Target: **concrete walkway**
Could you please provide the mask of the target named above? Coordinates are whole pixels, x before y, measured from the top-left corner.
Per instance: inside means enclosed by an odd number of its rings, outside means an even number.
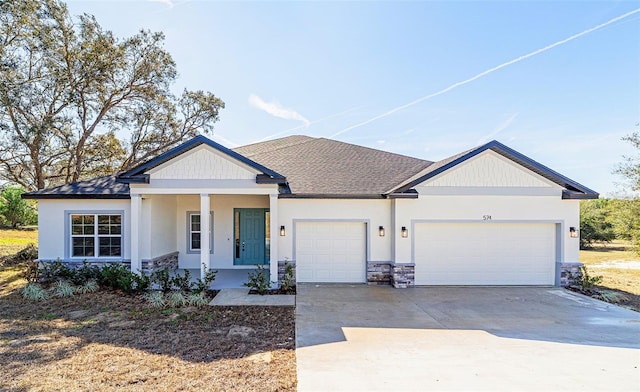
[[[295,306],[296,295],[249,295],[249,289],[233,289],[222,289],[213,299],[210,304],[212,306]]]
[[[528,390],[537,391],[640,390],[640,314],[557,288],[521,287],[435,287],[398,290],[389,287],[357,285],[301,285],[297,289],[296,327],[298,391],[455,390]]]

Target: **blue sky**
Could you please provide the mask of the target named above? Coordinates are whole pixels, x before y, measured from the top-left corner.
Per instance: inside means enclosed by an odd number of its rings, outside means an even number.
[[[124,38],[143,28],[166,33],[166,48],[176,60],[180,76],[174,88],[177,93],[185,88],[212,91],[225,102],[213,139],[229,147],[292,134],[326,137],[430,160],[440,159],[495,139],[604,195],[622,192],[621,178],[611,173],[623,155],[632,155],[635,151],[620,138],[640,128],[640,18],[639,1],[554,1],[295,2],[228,2],[160,0],[152,1],[68,1],[71,14],[94,14],[103,27]]]

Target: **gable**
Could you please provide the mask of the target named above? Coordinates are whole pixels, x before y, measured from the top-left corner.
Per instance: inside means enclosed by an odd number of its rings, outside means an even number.
[[[443,172],[419,185],[426,187],[494,187],[509,188],[513,187],[528,188],[553,188],[558,186],[545,178],[498,154],[490,150],[487,150],[450,169]]]
[[[221,153],[206,145],[201,145],[193,149],[150,170],[149,173],[152,179],[254,179],[259,172],[245,164]]]

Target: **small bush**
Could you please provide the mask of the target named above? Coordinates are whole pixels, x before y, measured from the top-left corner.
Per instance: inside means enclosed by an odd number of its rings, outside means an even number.
[[[90,281],[98,281],[101,277],[101,269],[97,266],[89,264],[87,261],[83,261],[82,266],[76,269],[75,270],[73,275],[70,279],[71,282],[76,285],[83,285]]]
[[[68,297],[73,296],[73,295],[75,291],[74,287],[68,282],[64,280],[60,280],[53,286],[51,290],[54,296],[59,297]]]
[[[594,289],[594,287],[602,281],[603,277],[598,275],[599,276],[593,276],[589,274],[587,267],[583,265],[581,268],[581,274],[579,278],[578,276],[577,283],[582,291],[588,292]]]
[[[193,283],[192,287],[192,291],[196,293],[200,293],[210,289],[211,284],[215,279],[217,275],[218,270],[207,270],[204,278],[197,279],[195,283]]]
[[[183,276],[178,273],[171,279],[171,285],[180,291],[186,292],[190,292],[192,290],[191,275],[189,270],[184,270]]]
[[[115,290],[120,290],[128,294],[139,292],[143,292],[149,289],[151,282],[151,278],[142,272],[136,273],[131,272],[127,266],[120,264],[110,264],[103,267],[101,271],[100,283],[105,286]]]
[[[288,259],[285,259],[284,266],[284,273],[280,283],[281,283],[281,289],[286,292],[291,291],[295,285],[294,272],[293,266],[288,262]]]
[[[161,308],[165,306],[166,304],[165,297],[163,293],[162,292],[154,291],[155,292],[151,292],[146,295],[146,299],[151,306],[155,308]]]
[[[77,293],[84,294],[94,292],[96,291],[100,288],[95,280],[90,280],[81,285],[76,287],[75,290]]]
[[[265,295],[270,288],[271,287],[271,283],[263,265],[256,265],[257,270],[249,273],[248,276],[249,281],[242,285],[256,291],[260,295]]]
[[[187,298],[187,303],[191,306],[201,307],[202,306],[208,305],[209,301],[209,300],[204,293],[205,292],[200,292],[198,293],[194,293],[190,294]]]
[[[167,295],[168,304],[172,307],[180,307],[188,304],[187,300],[182,292],[171,292],[171,293]]]
[[[163,293],[167,293],[171,291],[172,287],[172,282],[169,271],[166,268],[161,270],[155,271],[152,275],[152,282],[158,284],[160,288]]]
[[[23,298],[30,300],[37,301],[45,300],[49,298],[49,296],[46,290],[44,290],[40,284],[31,282],[26,285],[22,290],[22,294]]]
[[[62,262],[58,258],[58,260],[50,262],[42,262],[41,265],[40,277],[43,282],[48,283],[56,282],[62,280],[72,281],[76,279],[76,274],[75,270],[68,267]]]

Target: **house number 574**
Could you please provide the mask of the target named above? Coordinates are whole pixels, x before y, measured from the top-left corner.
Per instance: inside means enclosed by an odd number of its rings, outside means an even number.
[[[485,221],[491,220],[492,219],[491,215],[483,215],[482,218]]]

